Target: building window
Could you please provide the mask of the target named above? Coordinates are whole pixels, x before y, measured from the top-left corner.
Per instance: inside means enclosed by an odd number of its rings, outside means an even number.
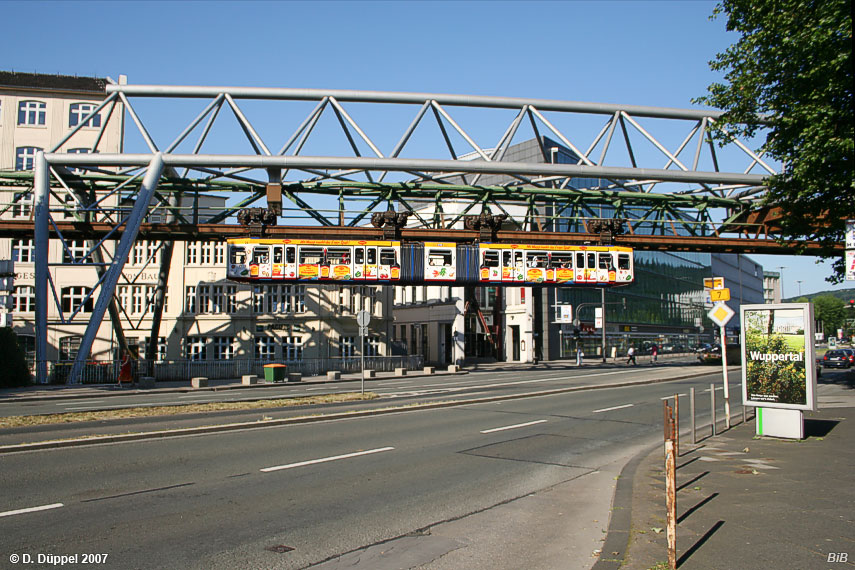
[[[167,346],[166,337],[158,337],[156,361],[162,361],[166,360]],[[145,344],[142,352],[143,358],[147,358],[147,353],[148,345],[150,341],[150,337],[145,337]]]
[[[12,257],[13,261],[23,263],[30,263],[34,262],[33,252],[34,250],[33,239],[16,239],[12,241]]]
[[[91,257],[87,256],[90,252],[85,240],[72,240],[66,243],[67,249],[63,247],[63,263],[77,263],[92,262]]]
[[[81,123],[86,117],[97,108],[97,104],[87,103],[71,103],[69,111],[69,127],[74,127]],[[86,122],[85,127],[98,128],[101,126],[101,114],[96,114]]]
[[[228,360],[234,358],[234,337],[218,336],[213,338],[213,344],[214,360]]]
[[[207,337],[202,337],[192,336],[187,338],[187,342],[186,347],[187,351],[186,355],[187,359],[195,361],[206,360],[207,358]]]
[[[253,312],[257,314],[296,313],[303,313],[306,311],[305,298],[305,285],[274,285],[272,286],[255,286],[253,289]]]
[[[61,302],[63,313],[70,314],[79,310],[84,313],[90,313],[93,309],[93,301],[89,294],[91,290],[89,287],[81,286],[66,287],[61,289]]]
[[[196,286],[186,286],[185,305],[185,312],[190,313],[196,313]]]
[[[160,246],[159,242],[154,242],[142,240],[135,242],[129,256],[128,263],[130,265],[142,266],[150,264],[159,264],[159,256]]]
[[[185,259],[187,265],[215,265],[219,266],[225,264],[225,243],[211,242],[202,242],[196,241],[194,242],[188,242],[185,251]]]
[[[80,336],[67,336],[59,339],[59,360],[63,361],[74,360],[79,350],[82,339]]]
[[[13,311],[17,313],[27,313],[35,311],[35,290],[33,286],[20,286],[14,288],[14,302]]]
[[[42,150],[42,148],[29,146],[25,147],[16,147],[16,156],[15,171],[21,171],[31,170],[34,168],[34,164],[37,152]]]
[[[365,357],[373,357],[380,356],[380,342],[378,337],[374,336],[367,336],[365,339]]]
[[[301,337],[295,336],[291,336],[287,337],[283,337],[282,340],[283,358],[287,361],[298,361],[302,360],[303,342]]]
[[[259,360],[273,360],[275,357],[275,338],[264,336],[257,336],[255,339],[255,358]]]
[[[18,118],[18,125],[25,126],[41,126],[45,125],[46,119],[46,103],[38,101],[22,101],[19,103]]]
[[[12,216],[15,218],[30,218],[32,211],[32,192],[20,192],[13,195]]]
[[[340,339],[340,356],[343,358],[354,358],[356,354],[356,336],[342,336]]]

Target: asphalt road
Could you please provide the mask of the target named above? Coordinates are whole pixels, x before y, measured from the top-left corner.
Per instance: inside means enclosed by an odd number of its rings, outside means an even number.
[[[708,377],[664,383],[586,391],[429,410],[157,440],[2,455],[3,496],[0,500],[0,567],[12,567],[11,556],[64,555],[106,553],[106,568],[301,568],[448,521],[477,513],[569,481],[583,481],[604,471],[612,472],[639,450],[661,439],[662,399],[695,386],[699,394],[720,378],[712,368]],[[571,540],[586,544],[597,542],[607,524],[612,486],[606,486],[591,501],[600,522],[593,525],[588,510]],[[507,390],[520,390],[519,381],[541,390],[568,371],[522,374],[518,370],[505,378],[493,372],[488,384],[508,383]],[[462,386],[445,385],[442,389],[464,388],[467,395],[499,389],[483,387],[486,376],[469,375]],[[709,395],[699,397],[699,415],[708,409]],[[431,552],[418,562],[427,564],[442,553]],[[519,560],[509,560],[507,567],[519,567]]]

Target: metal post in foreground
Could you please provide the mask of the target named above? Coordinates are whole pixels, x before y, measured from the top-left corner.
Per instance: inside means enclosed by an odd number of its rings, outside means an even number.
[[[666,400],[664,404],[665,414],[665,457],[666,513],[667,541],[669,569],[676,570],[676,524],[677,520],[676,489],[676,460],[677,454],[675,437],[677,430],[672,412]]]
[[[711,435],[714,436],[716,435],[716,411],[715,392],[715,388],[714,384],[710,384],[710,390],[711,412]]]
[[[691,423],[692,441],[693,445],[697,443],[696,430],[695,403],[695,388],[691,386],[690,391],[690,407]]]
[[[675,453],[678,458],[679,456],[679,431],[680,427],[679,418],[679,394],[675,394],[674,399],[674,417],[675,427],[673,437],[675,444]]]
[[[723,325],[720,330],[721,336],[722,366],[723,366],[723,380],[725,412],[726,427],[728,430],[731,426],[729,398],[729,389],[727,365],[726,344],[726,330]]]

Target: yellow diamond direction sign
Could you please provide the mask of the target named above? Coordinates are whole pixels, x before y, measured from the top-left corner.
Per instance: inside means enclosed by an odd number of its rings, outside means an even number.
[[[724,327],[730,319],[734,316],[735,312],[728,306],[724,303],[718,303],[709,311],[708,315],[710,319],[721,327]]]

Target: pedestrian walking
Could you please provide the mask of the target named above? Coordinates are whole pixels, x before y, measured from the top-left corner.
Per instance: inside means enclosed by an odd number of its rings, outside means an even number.
[[[581,347],[577,346],[576,353],[576,362],[577,366],[581,366],[582,364],[583,359],[584,355]]]
[[[654,344],[653,343],[652,350],[652,359],[653,363],[657,363],[658,349],[658,345]]]
[[[637,365],[635,353],[635,348],[632,346],[630,346],[627,353],[628,358],[627,363],[628,364],[632,363],[630,364]]]

